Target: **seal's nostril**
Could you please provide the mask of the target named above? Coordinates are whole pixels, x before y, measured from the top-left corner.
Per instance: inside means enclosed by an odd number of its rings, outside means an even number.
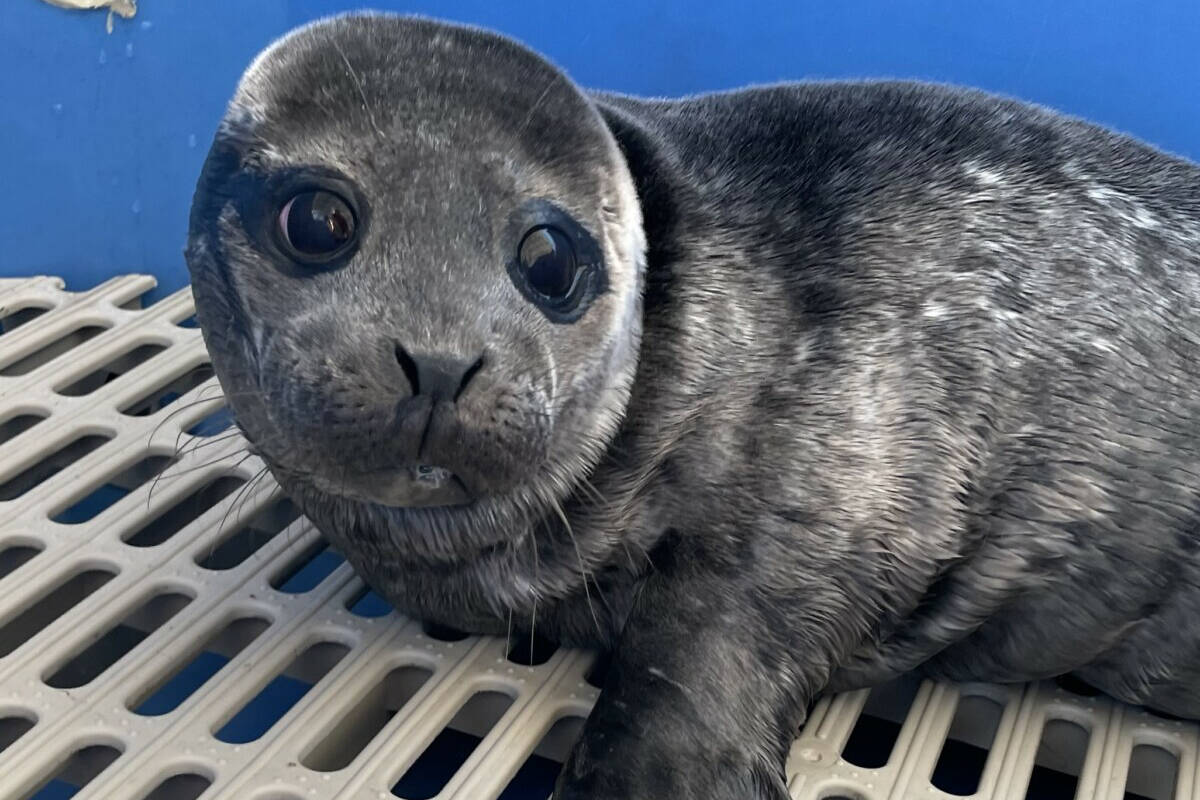
[[[471,380],[482,368],[484,364],[484,359],[482,354],[467,370],[463,375],[461,382],[454,396],[454,400],[457,401]]]
[[[417,367],[413,359],[401,345],[397,343],[394,349],[395,357],[402,369],[407,379],[410,386],[411,394],[415,396],[419,395],[420,391],[419,375]]]
[[[398,343],[394,343],[394,356],[404,373],[411,388],[411,396],[428,395],[438,401],[457,401],[473,378],[484,367],[484,359],[482,355],[472,362],[447,353],[413,353]]]

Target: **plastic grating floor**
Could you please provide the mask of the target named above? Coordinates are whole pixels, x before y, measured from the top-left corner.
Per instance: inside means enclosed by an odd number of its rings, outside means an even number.
[[[0,799],[113,798],[135,800],[361,798],[544,800],[550,793],[555,772],[598,692],[590,683],[593,655],[497,640],[431,631],[390,611],[290,505],[227,424],[186,290],[143,310],[140,297],[154,286],[153,278],[129,275],[82,293],[66,293],[56,278],[0,281]],[[948,685],[906,679],[890,686],[821,699],[793,747],[787,771],[796,800],[941,798],[1148,799],[1198,798],[1198,726],[1166,719],[1054,684],[1020,686]]]

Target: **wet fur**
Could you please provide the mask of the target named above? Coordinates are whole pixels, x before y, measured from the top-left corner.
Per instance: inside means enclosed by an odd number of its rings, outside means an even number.
[[[616,648],[606,687],[561,778],[556,798],[785,798],[783,758],[809,701],[820,691],[871,685],[913,668],[945,678],[1020,681],[1072,672],[1119,699],[1200,718],[1200,387],[1200,168],[1080,120],[980,92],[901,82],[793,84],[664,101],[582,91],[528,51],[492,34],[400,18],[350,16],[312,26],[268,50],[247,73],[198,186],[189,251],[200,322],[239,422],[285,487],[374,587],[409,614],[481,633],[531,629],[568,644]],[[449,348],[498,341],[489,393],[448,423],[443,452],[467,446],[489,498],[465,509],[397,510],[314,486],[312,473],[357,457],[386,469],[413,434],[386,428],[394,368],[363,344],[411,317]],[[576,324],[550,325],[492,277],[465,279],[443,266],[477,247],[507,246],[484,204],[512,190],[474,162],[508,149],[522,193],[554,193],[603,240],[611,286]],[[397,196],[369,196],[373,236],[393,239],[337,271],[317,277],[280,273],[239,230],[240,175],[270,171],[300,159],[370,178]],[[519,434],[489,445],[485,402],[543,394],[508,405]],[[566,388],[547,383],[570,366],[581,370]]]

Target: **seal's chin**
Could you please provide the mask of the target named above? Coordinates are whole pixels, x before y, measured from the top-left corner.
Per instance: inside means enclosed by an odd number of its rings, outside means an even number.
[[[316,488],[328,494],[390,507],[405,508],[421,508],[466,505],[474,499],[461,479],[449,470],[435,465],[417,465],[412,467],[366,473],[351,473],[334,478],[314,474],[311,479]]]

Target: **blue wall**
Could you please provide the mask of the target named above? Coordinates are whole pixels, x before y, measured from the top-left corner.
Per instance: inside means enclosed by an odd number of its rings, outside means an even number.
[[[1200,154],[1200,1],[1187,0],[839,0],[756,3],[745,0],[605,0],[507,3],[500,0],[452,0],[402,3],[378,0],[373,7],[418,12],[486,25],[510,33],[547,54],[584,85],[638,93],[677,94],[765,81],[811,77],[917,77],[977,85],[1037,101],[1123,129],[1196,160]],[[120,272],[143,271],[158,275],[164,293],[186,284],[182,253],[191,191],[211,135],[242,69],[261,47],[296,24],[355,4],[309,0],[143,0],[134,20],[117,19],[113,34],[105,34],[103,13],[65,11],[34,0],[5,0],[0,19],[0,247],[0,276],[57,273],[78,289]]]

